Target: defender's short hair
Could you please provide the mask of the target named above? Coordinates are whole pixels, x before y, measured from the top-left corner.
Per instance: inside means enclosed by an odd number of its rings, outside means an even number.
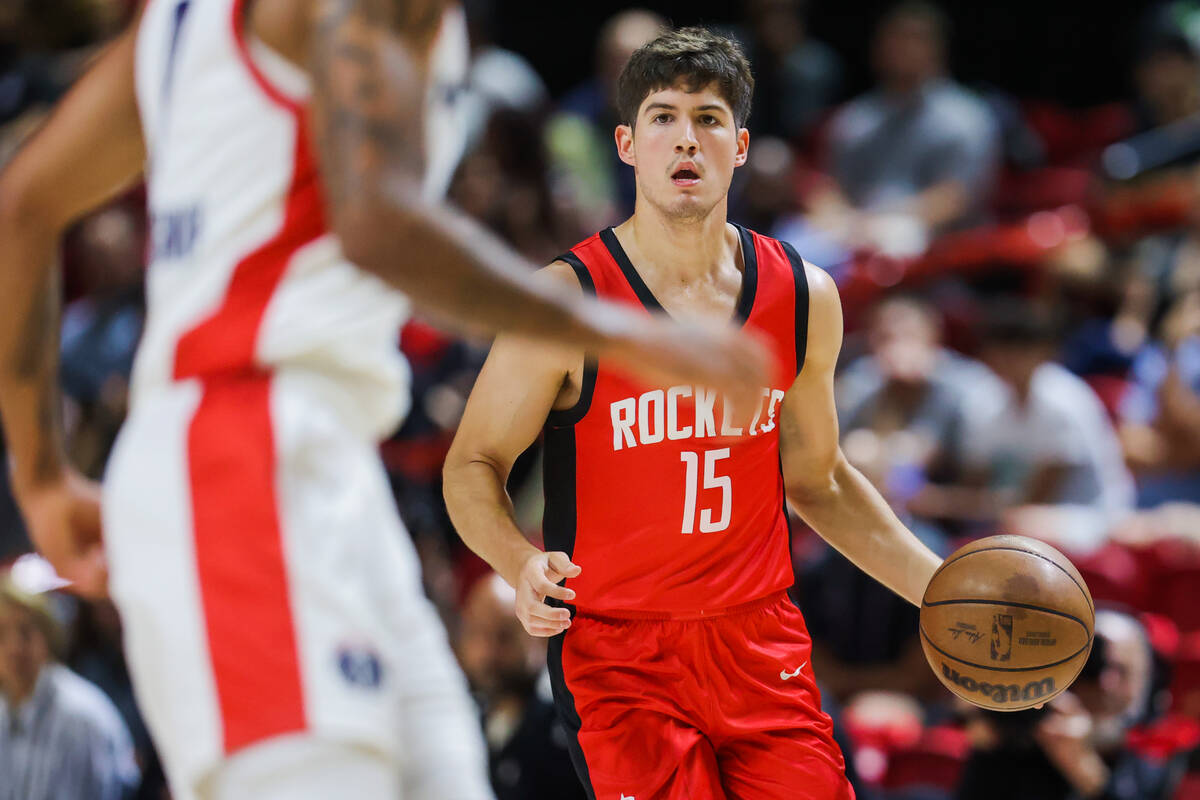
[[[715,83],[717,93],[730,105],[737,128],[743,127],[749,115],[754,86],[754,81],[749,64],[740,46],[732,40],[701,27],[688,27],[666,32],[634,52],[619,76],[617,88],[617,108],[621,123],[634,126],[640,105],[649,94],[681,84],[686,91],[694,92]]]

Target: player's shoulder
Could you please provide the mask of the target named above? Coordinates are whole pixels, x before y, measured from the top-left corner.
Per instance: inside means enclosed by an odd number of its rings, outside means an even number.
[[[839,354],[843,336],[843,315],[841,301],[836,283],[827,271],[804,259],[802,263],[808,288],[809,301],[807,363],[831,369]]]
[[[581,292],[583,288],[575,267],[560,257],[538,270],[536,274],[542,280],[551,281]]]

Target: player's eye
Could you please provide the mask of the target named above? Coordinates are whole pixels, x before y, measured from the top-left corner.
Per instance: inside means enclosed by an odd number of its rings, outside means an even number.
[[[700,121],[703,125],[710,126],[718,125],[720,122],[720,120],[714,116],[710,114],[705,114],[700,116]]]
[[[671,115],[667,113],[662,113],[655,115],[651,120],[656,123],[665,124],[671,121]]]

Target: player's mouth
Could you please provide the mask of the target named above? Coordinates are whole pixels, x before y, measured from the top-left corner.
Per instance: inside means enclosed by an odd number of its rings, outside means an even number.
[[[671,180],[676,186],[685,187],[695,186],[701,181],[700,177],[693,165],[685,164],[676,169],[671,175]]]

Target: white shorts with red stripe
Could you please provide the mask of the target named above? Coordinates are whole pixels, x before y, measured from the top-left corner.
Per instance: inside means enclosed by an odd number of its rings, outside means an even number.
[[[120,436],[104,482],[104,519],[112,592],[124,622],[127,656],[138,698],[178,798],[190,797],[231,755],[294,736],[345,743],[375,752],[396,766],[404,800],[490,798],[477,717],[437,616],[423,595],[415,551],[399,520],[376,449],[338,415],[316,376],[282,370],[237,378],[182,380],[142,393]]]

